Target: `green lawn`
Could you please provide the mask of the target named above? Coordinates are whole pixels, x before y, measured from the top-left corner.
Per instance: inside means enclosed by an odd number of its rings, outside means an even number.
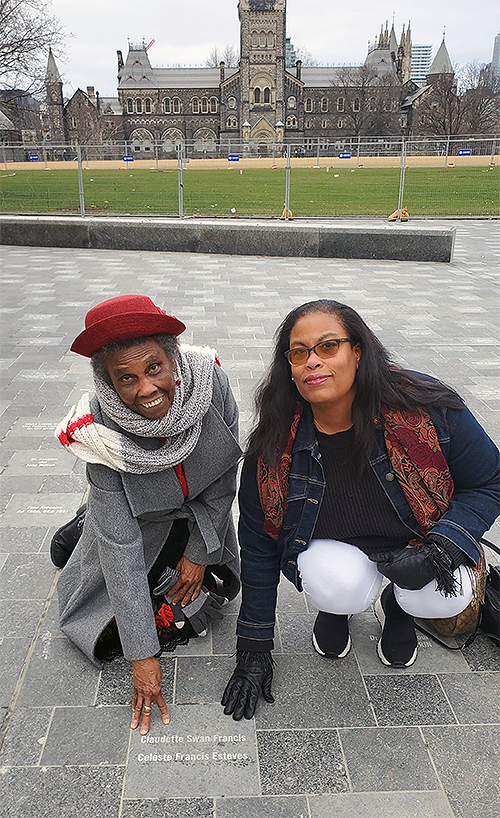
[[[330,169],[292,168],[290,206],[294,216],[330,215],[335,216],[387,216],[397,208],[400,171],[396,168]],[[281,216],[285,193],[285,169],[246,169],[241,173],[236,170],[185,170],[183,177],[185,214],[231,216],[232,207],[238,215]],[[406,171],[404,204],[408,207],[410,216],[441,215],[499,216],[499,168],[475,167],[471,168],[413,168]],[[178,214],[177,170],[154,171],[128,168],[124,170],[84,170],[85,209],[88,214]],[[78,179],[76,170],[40,170],[0,172],[0,211],[24,213],[79,213]]]

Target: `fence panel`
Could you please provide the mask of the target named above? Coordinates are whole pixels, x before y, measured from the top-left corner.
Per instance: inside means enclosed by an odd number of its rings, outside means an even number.
[[[391,137],[350,137],[342,140],[308,139],[269,143],[232,140],[199,140],[195,142],[130,143],[76,146],[38,144],[0,147],[0,210],[4,212],[35,213],[68,213],[92,215],[121,214],[245,217],[284,217],[287,198],[286,152],[290,154],[289,207],[293,217],[386,217],[405,204],[411,217],[435,216],[489,216],[498,214],[497,138],[471,137],[407,140]]]
[[[460,137],[429,141],[425,140],[409,141],[407,146],[405,184],[403,202],[407,207],[410,216],[494,216],[499,215],[499,170],[495,163],[495,142],[492,138],[482,139]]]

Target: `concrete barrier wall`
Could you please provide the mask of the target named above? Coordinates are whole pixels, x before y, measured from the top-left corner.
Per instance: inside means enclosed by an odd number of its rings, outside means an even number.
[[[75,248],[137,250],[215,254],[296,257],[380,259],[451,262],[456,228],[436,228],[405,223],[383,224],[344,224],[253,221],[237,220],[221,221],[202,219],[195,220],[128,218],[96,218],[37,216],[0,216],[0,243],[6,245],[69,247]]]

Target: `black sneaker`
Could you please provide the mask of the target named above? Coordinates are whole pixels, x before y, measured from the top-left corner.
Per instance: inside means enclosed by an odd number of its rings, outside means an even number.
[[[418,649],[413,617],[402,610],[396,601],[392,583],[385,587],[381,595],[375,604],[375,613],[382,628],[382,635],[377,645],[377,653],[379,658],[384,665],[402,668],[411,666],[417,658]]]
[[[349,632],[347,615],[337,615],[319,611],[313,628],[312,641],[313,645],[316,651],[321,655],[331,659],[344,658],[348,653],[351,647],[351,638]]]

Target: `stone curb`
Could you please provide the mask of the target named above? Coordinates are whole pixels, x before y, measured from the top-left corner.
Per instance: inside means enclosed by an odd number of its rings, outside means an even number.
[[[405,224],[361,225],[284,222],[277,224],[264,221],[217,222],[199,219],[193,220],[118,217],[104,218],[41,216],[0,216],[0,244],[9,245],[65,247],[91,249],[109,249],[283,257],[378,259],[435,262],[451,262],[455,239],[455,228],[433,228]]]

